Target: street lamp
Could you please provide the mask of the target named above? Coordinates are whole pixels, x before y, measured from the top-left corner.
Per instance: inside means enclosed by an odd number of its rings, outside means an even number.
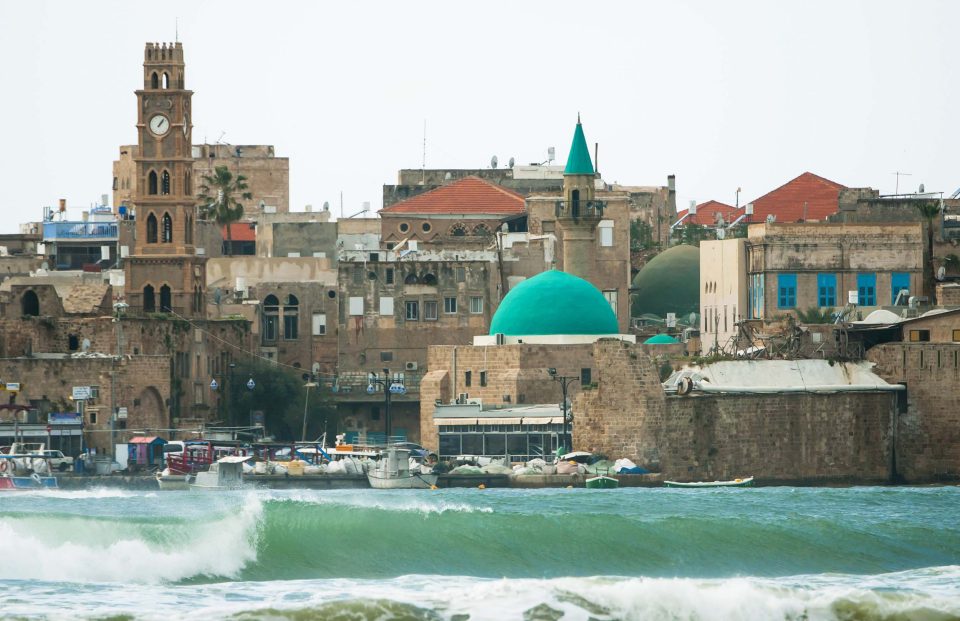
[[[558,375],[556,368],[548,368],[548,373],[554,382],[561,382],[562,392],[562,398],[563,426],[564,444],[568,450],[572,450],[572,441],[570,433],[567,400],[568,386],[575,381],[580,381],[580,377],[576,376],[566,376]]]
[[[384,393],[384,399],[385,439],[389,445],[392,428],[392,424],[390,411],[391,395],[405,395],[407,391],[402,379],[398,378],[391,379],[389,375],[389,370],[385,368],[383,371],[383,379],[379,378],[375,372],[370,372],[368,379],[367,394],[372,395],[378,392],[378,386],[382,386]]]

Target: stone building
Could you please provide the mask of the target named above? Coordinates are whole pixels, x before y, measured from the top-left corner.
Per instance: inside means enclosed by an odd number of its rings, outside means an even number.
[[[219,143],[192,145],[190,154],[194,161],[193,175],[195,195],[202,184],[205,175],[211,175],[217,166],[225,166],[234,175],[241,174],[246,177],[252,199],[244,201],[244,218],[255,219],[264,214],[280,214],[289,212],[289,157],[276,157],[274,145],[232,145]],[[119,148],[119,158],[113,162],[113,204],[116,211],[123,205],[132,206],[139,190],[140,180],[136,167],[136,161],[139,156],[140,145],[124,145]]]

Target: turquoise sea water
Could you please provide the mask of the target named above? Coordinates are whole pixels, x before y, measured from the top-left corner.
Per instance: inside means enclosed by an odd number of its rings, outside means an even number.
[[[231,493],[91,491],[0,494],[0,618],[87,619],[472,619],[687,619],[960,619],[960,488],[780,488],[690,490],[674,489],[424,490],[250,491]]]

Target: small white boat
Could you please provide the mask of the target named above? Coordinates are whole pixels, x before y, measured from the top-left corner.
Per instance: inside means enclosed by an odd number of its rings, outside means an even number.
[[[366,472],[371,487],[378,489],[430,489],[435,487],[439,476],[429,472],[424,472],[424,466],[414,460],[414,465],[411,465],[411,450],[406,448],[389,447],[381,454],[380,459],[371,464]]]
[[[749,487],[753,486],[754,480],[753,476],[745,478],[726,481],[698,482],[686,482],[664,481],[665,487],[678,488],[703,488],[726,487]]]
[[[211,464],[209,470],[196,473],[193,480],[189,484],[190,490],[215,491],[240,489],[244,487],[243,474],[243,463],[252,456],[226,456]]]

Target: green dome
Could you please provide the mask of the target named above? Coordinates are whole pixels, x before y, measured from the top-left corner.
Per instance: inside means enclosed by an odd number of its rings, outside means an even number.
[[[678,343],[677,339],[669,335],[665,334],[657,334],[645,340],[643,344],[674,344]]]
[[[492,320],[490,331],[491,335],[500,333],[511,336],[554,335],[590,335],[619,333],[617,319],[608,302],[601,292],[588,281],[561,271],[550,270],[527,279],[510,290],[501,303]]]
[[[638,317],[644,314],[651,314],[662,318],[671,312],[682,318],[692,312],[699,312],[699,275],[700,269],[699,248],[688,245],[680,245],[669,248],[655,257],[643,267],[633,280],[632,309],[632,317]]]

